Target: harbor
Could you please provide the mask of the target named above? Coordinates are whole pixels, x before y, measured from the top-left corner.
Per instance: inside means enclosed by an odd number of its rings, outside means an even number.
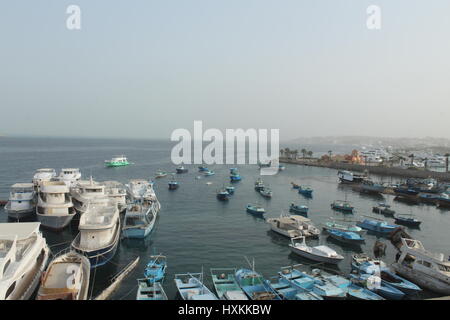
[[[0,141],[0,158],[7,166],[0,168],[0,174],[3,178],[0,187],[0,199],[8,199],[11,186],[19,182],[30,182],[37,168],[55,168],[55,178],[62,168],[79,168],[86,187],[100,187],[107,181],[115,181],[127,190],[128,203],[140,203],[130,197],[156,198],[159,205],[148,223],[152,231],[136,238],[126,237],[122,231],[115,253],[107,262],[90,270],[90,279],[86,299],[136,300],[139,279],[143,279],[150,257],[163,253],[167,264],[161,285],[168,300],[181,299],[175,278],[185,279],[180,275],[196,275],[215,297],[217,286],[210,270],[227,269],[239,279],[255,272],[264,279],[273,279],[286,267],[310,274],[317,268],[326,273],[348,277],[356,254],[374,256],[374,247],[380,243],[385,244],[385,252],[379,258],[389,266],[394,264],[400,252],[391,242],[388,235],[369,231],[361,233],[362,241],[357,238],[343,239],[346,230],[340,226],[355,225],[355,232],[361,231],[356,226],[366,221],[386,221],[388,225],[396,225],[395,217],[374,212],[373,208],[383,203],[399,214],[412,216],[421,221],[420,227],[403,226],[404,232],[413,239],[421,242],[429,252],[443,253],[448,261],[448,247],[449,210],[429,203],[397,201],[395,192],[363,193],[354,185],[341,183],[338,169],[285,163],[285,169],[272,176],[259,176],[259,165],[208,165],[208,172],[214,171],[214,175],[205,174],[195,165],[185,165],[179,174],[170,160],[170,144],[165,142],[132,140],[117,141],[107,140],[47,139],[10,138]],[[50,250],[48,260],[70,248],[83,222],[76,215],[65,228],[40,228]],[[323,263],[298,255],[307,247],[313,248],[326,255],[335,254],[337,259],[328,259]],[[369,173],[370,180],[381,184],[402,186],[406,179]],[[131,164],[114,167],[105,166],[104,160],[115,154],[126,154]],[[446,295],[424,289],[401,299],[435,299]],[[154,193],[140,192],[140,187],[128,188],[132,183],[139,186],[152,181]],[[5,209],[0,208],[0,222],[11,224],[18,222],[8,218]],[[339,208],[345,202],[351,203],[352,213],[333,208],[333,204]],[[284,281],[290,281],[287,276],[279,279],[274,288],[282,288]],[[268,290],[264,295],[274,299],[281,293]],[[123,229],[126,212],[122,210],[119,223]],[[170,180],[175,180],[179,186],[174,190],[169,189]],[[94,209],[76,204],[77,208],[88,213]],[[301,296],[302,299],[320,299],[311,291],[309,296]],[[222,201],[216,195],[228,192],[227,201]],[[369,293],[359,292],[364,297],[374,299]],[[65,193],[64,187],[58,185],[58,192]],[[264,209],[263,213],[254,214],[259,207]],[[253,289],[249,287],[246,294],[252,296]],[[288,220],[289,213],[298,219]],[[156,178],[163,171],[169,173]],[[237,176],[239,181],[230,184]],[[259,194],[265,187],[266,194]],[[120,283],[112,284],[119,277]],[[220,272],[215,281],[220,281]]]

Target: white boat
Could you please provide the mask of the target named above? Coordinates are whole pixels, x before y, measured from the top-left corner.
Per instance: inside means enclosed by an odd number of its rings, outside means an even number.
[[[49,228],[55,230],[60,230],[66,227],[74,217],[76,213],[70,194],[69,187],[62,181],[49,181],[47,182],[42,182],[39,189],[36,210],[37,219],[43,227]]]
[[[36,299],[39,300],[87,300],[88,294],[90,271],[90,262],[86,257],[75,252],[65,250],[58,254],[50,263],[46,271],[43,275],[41,280],[41,284],[38,291]]]
[[[138,238],[142,239],[149,235],[153,229],[157,216],[159,210],[157,204],[160,204],[152,201],[148,199],[144,199],[140,201],[132,204],[127,208],[124,220],[124,224],[122,229],[123,237],[128,238]]]
[[[29,223],[0,223],[0,300],[28,300],[37,288],[41,276],[46,267],[50,251],[45,239],[39,230],[40,222],[31,222]]]
[[[400,256],[396,262],[391,265],[394,271],[404,277],[419,285],[419,286],[444,295],[450,295],[450,261],[444,258],[444,254],[440,253],[435,253],[427,251],[419,240],[401,238],[402,245],[400,248]]]
[[[81,180],[76,183],[70,190],[75,209],[82,214],[87,210],[88,204],[99,206],[106,206],[110,204],[110,198],[106,192],[106,186],[103,184],[94,181],[91,176],[90,180]]]
[[[105,192],[108,197],[118,205],[118,208],[120,212],[121,212],[126,209],[127,205],[126,199],[127,193],[127,192],[123,184],[119,182],[115,181],[104,181],[103,183],[105,186]]]
[[[130,182],[126,185],[127,189],[127,194],[131,201],[140,200],[144,198],[156,198],[152,183],[146,180],[142,179],[133,179],[129,181]]]
[[[9,217],[15,219],[21,219],[34,214],[35,210],[35,194],[36,196],[33,183],[17,183],[11,186],[11,188],[8,202],[5,206],[5,210]]]
[[[363,182],[363,181],[368,178],[364,175],[356,174],[352,172],[345,170],[342,170],[338,171],[338,177],[341,183],[346,184],[358,184]]]
[[[57,175],[55,169],[51,168],[42,168],[35,171],[32,181],[35,187],[38,187],[41,182],[44,182],[53,180]]]
[[[275,232],[290,238],[303,237],[318,237],[321,231],[313,225],[310,219],[301,216],[295,215],[285,215],[281,214],[280,217],[274,218],[268,218],[266,221],[271,225],[271,230]]]
[[[70,187],[75,184],[75,183],[81,179],[81,173],[80,169],[76,168],[62,168],[58,176],[57,175],[56,180],[65,182],[68,187]]]
[[[79,229],[79,233],[73,241],[71,246],[75,251],[88,257],[91,264],[91,268],[95,268],[103,265],[110,261],[114,256],[116,251],[120,236],[120,218],[117,206],[113,201],[108,205],[89,205],[84,214],[80,216]]]
[[[297,238],[292,238],[289,246],[292,252],[311,260],[333,264],[337,264],[345,258],[336,252],[336,251],[328,247],[323,245],[312,247],[307,246],[305,242],[305,237],[299,237]],[[301,240],[301,242],[297,242],[296,240]]]

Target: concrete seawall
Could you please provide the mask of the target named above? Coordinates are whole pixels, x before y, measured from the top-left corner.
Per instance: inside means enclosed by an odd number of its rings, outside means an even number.
[[[323,167],[341,170],[346,170],[358,172],[363,172],[366,170],[372,174],[401,177],[406,178],[433,178],[442,181],[450,182],[450,173],[443,172],[439,172],[417,169],[405,169],[392,167],[370,166],[355,164],[335,162],[322,162],[312,159],[289,159],[280,157],[279,162],[282,163],[286,163],[310,166]]]

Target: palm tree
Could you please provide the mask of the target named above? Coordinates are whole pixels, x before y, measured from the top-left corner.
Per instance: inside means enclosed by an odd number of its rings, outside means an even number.
[[[291,152],[289,148],[287,146],[284,150],[285,156],[288,158],[290,158]]]
[[[310,159],[312,157],[313,153],[312,151],[307,151],[307,153]]]
[[[302,150],[301,148],[301,152],[304,159],[307,152],[307,150],[303,148]]]
[[[424,162],[424,166],[425,170],[427,170],[428,164],[428,158],[424,158],[423,160]]]
[[[299,151],[298,150],[295,150],[293,151],[292,152],[294,156],[294,159],[297,159]]]
[[[413,166],[414,158],[414,154],[411,154],[407,157],[411,158],[411,164],[410,162],[411,166]]]
[[[450,153],[447,153],[444,155],[446,159],[446,172],[448,172],[449,166],[449,161]]]
[[[280,149],[280,157],[283,157],[284,153],[284,149]]]

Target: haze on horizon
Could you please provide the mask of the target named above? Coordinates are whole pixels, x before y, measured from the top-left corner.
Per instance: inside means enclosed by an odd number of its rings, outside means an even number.
[[[175,128],[193,129],[193,120],[202,120],[205,128],[270,128],[280,129],[281,140],[318,136],[434,137],[449,138],[450,98],[448,83],[450,76],[450,18],[450,2],[446,0],[423,1],[419,0],[317,0],[313,1],[283,0],[210,1],[206,0],[132,1],[43,0],[38,2],[18,0],[0,3],[0,32],[2,43],[0,54],[0,111],[2,121],[0,133],[10,135],[151,138],[168,139]],[[82,30],[72,32],[66,28],[66,9],[71,3],[81,7]],[[382,9],[382,29],[377,32],[366,28],[366,8],[374,3]]]

